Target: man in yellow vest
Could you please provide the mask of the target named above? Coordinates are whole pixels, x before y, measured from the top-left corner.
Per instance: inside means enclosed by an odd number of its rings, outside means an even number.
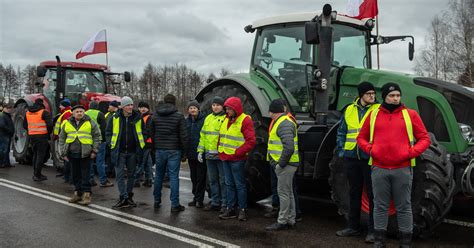
[[[60,114],[56,120],[54,127],[53,134],[54,145],[57,150],[58,141],[59,137],[59,133],[61,129],[61,124],[71,117],[72,115],[71,104],[70,100],[66,98],[61,101],[59,105]],[[62,170],[62,174],[65,183],[67,183],[72,184],[72,180],[70,163],[66,161],[65,160],[63,166]],[[57,177],[62,175],[61,174],[60,173]]]
[[[45,108],[42,98],[38,98],[33,105],[28,107],[28,110],[26,114],[26,118],[24,119],[23,126],[28,132],[29,139],[31,143],[33,152],[33,156],[32,163],[34,171],[33,176],[33,181],[42,181],[48,178],[41,173],[43,164],[49,150],[49,145],[48,140],[50,139],[50,135],[53,130],[53,125],[51,115]]]
[[[211,203],[204,208],[205,211],[214,210],[224,212],[226,208],[226,189],[224,171],[222,162],[219,158],[218,149],[217,151],[218,145],[219,131],[225,118],[225,113],[223,109],[224,101],[223,97],[215,96],[212,100],[212,113],[207,116],[201,129],[199,142],[197,150],[198,154],[198,161],[203,163],[205,159],[206,163],[211,193]]]
[[[383,102],[379,109],[374,110],[366,119],[357,138],[358,145],[365,153],[370,154],[369,164],[373,166],[371,177],[374,196],[374,230],[375,240],[374,247],[385,247],[385,234],[388,222],[388,210],[392,198],[396,207],[398,224],[400,235],[400,247],[411,247],[413,224],[413,219],[411,203],[411,190],[413,178],[413,169],[416,157],[420,156],[430,145],[431,141],[427,131],[418,113],[414,110],[406,108],[401,102],[401,89],[397,83],[387,83],[381,87]]]
[[[254,147],[256,143],[256,138],[252,118],[243,112],[243,107],[240,98],[236,97],[230,97],[225,101],[224,106],[226,109],[226,116],[220,130],[218,150],[219,156],[223,163],[227,195],[227,207],[223,214],[219,215],[219,218],[224,220],[236,218],[235,204],[238,203],[239,211],[238,218],[241,222],[247,220],[247,191],[245,177],[245,166],[248,155]]]
[[[275,173],[277,177],[277,188],[280,206],[277,222],[266,227],[266,230],[271,231],[285,230],[296,225],[296,213],[295,198],[293,188],[293,177],[300,163],[298,149],[298,143],[297,128],[296,124],[285,111],[285,102],[281,99],[274,99],[269,106],[269,114],[273,121],[273,125],[269,131],[268,145],[267,150],[267,159],[271,165],[275,167]]]
[[[143,173],[145,175],[145,179],[142,186],[149,187],[153,186],[152,178],[153,178],[152,168],[153,162],[152,155],[152,151],[153,145],[150,136],[145,142],[145,146],[143,154],[143,158],[140,163],[137,167],[135,175],[135,180],[134,187],[140,187],[140,183],[141,179]],[[150,107],[147,102],[141,101],[138,105],[138,109],[141,115],[143,121],[146,127],[151,120],[152,113],[150,111]]]
[[[361,203],[363,188],[365,186],[369,200],[369,219],[367,223],[368,231],[365,241],[372,244],[374,239],[373,228],[373,198],[370,175],[370,167],[368,164],[369,155],[359,149],[356,143],[356,139],[363,122],[372,111],[381,105],[376,103],[375,92],[375,87],[369,82],[363,82],[358,85],[358,96],[354,102],[346,107],[341,118],[337,134],[337,155],[344,160],[344,168],[349,184],[349,210],[347,227],[336,232],[336,235],[340,237],[359,236],[361,232],[360,229]]]
[[[91,201],[91,187],[89,179],[90,173],[90,160],[95,158],[101,141],[101,134],[98,125],[85,114],[85,108],[81,105],[77,105],[72,108],[73,116],[61,124],[61,130],[59,136],[59,151],[64,160],[70,162],[72,171],[72,176],[75,190],[69,201],[71,203],[78,203],[84,205],[89,205]]]
[[[134,110],[133,100],[129,96],[124,96],[121,100],[121,104],[122,108],[115,113],[109,120],[106,131],[106,139],[108,144],[110,144],[112,162],[115,166],[116,176],[116,183],[120,194],[119,199],[113,207],[118,209],[132,207],[136,207],[136,204],[133,200],[133,186],[135,179],[135,171],[137,163],[140,163],[145,145],[145,126],[140,114],[138,111]],[[125,169],[127,172],[127,182],[125,182]]]

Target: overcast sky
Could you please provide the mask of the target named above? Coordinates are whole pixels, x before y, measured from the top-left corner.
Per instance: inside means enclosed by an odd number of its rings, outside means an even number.
[[[236,72],[242,72],[248,70],[254,34],[248,34],[243,31],[243,27],[261,18],[288,13],[315,11],[321,10],[324,3],[329,3],[340,13],[345,13],[347,0],[320,1],[282,0],[197,0],[193,1],[181,0],[162,0],[148,1],[142,0],[126,1],[104,0],[97,1],[83,0],[79,1],[59,0],[0,0],[0,63],[23,66],[53,59],[55,55],[59,55],[63,61],[75,59],[75,55],[90,37],[103,28],[107,30],[109,57],[109,64],[114,71],[133,70],[140,73],[144,65],[150,62],[156,65],[174,63],[184,63],[202,73],[218,72],[222,66]],[[380,34],[385,35],[397,35],[410,34],[415,37],[415,50],[420,51],[424,46],[431,19],[447,7],[448,0],[384,0],[379,2]],[[408,60],[407,51],[407,42],[396,41],[381,47],[381,67],[388,70],[413,72],[414,63]],[[105,54],[83,57],[84,62],[105,63]]]

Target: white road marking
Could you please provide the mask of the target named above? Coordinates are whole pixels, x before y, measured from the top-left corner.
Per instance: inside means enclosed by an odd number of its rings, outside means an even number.
[[[442,222],[446,223],[465,227],[474,228],[474,223],[461,221],[458,220],[446,219]]]
[[[240,247],[234,244],[223,241],[216,239],[203,235],[189,231],[162,223],[141,217],[133,215],[112,209],[94,204],[88,206],[107,212],[125,217],[153,225],[162,228],[166,229],[186,235],[192,237],[212,243],[223,246],[228,247]],[[15,185],[35,191],[41,193],[45,194],[62,199],[68,201],[69,197],[44,190],[33,187],[27,185],[4,179],[0,179],[0,182],[3,182]],[[66,201],[67,205],[78,206],[75,204],[70,204]]]
[[[62,200],[49,196],[43,195],[39,193],[29,190],[25,189],[2,182],[0,182],[0,185],[6,187],[29,194],[45,199],[58,203],[72,207],[101,216],[114,220],[122,222],[129,225],[133,226],[152,232],[183,242],[196,246],[201,247],[214,247],[207,244],[192,240],[179,235],[175,234],[156,228],[150,227],[146,225],[123,218],[115,216],[114,215],[95,210],[90,208],[75,204],[72,204]]]

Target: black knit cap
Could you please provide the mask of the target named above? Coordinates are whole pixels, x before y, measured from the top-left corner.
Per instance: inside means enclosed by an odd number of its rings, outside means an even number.
[[[144,108],[142,107],[150,109],[150,107],[148,103],[143,101],[140,101],[138,104],[138,108]]]
[[[382,89],[382,98],[384,101],[386,97],[390,92],[395,91],[399,91],[401,96],[401,90],[398,84],[391,82],[390,82],[383,85],[381,91]]]
[[[165,95],[163,100],[165,104],[166,103],[167,103],[175,105],[176,103],[176,98],[175,96],[171,94],[166,94],[168,95]]]
[[[110,102],[109,105],[110,106],[112,106],[118,108],[120,104],[118,101],[114,100]]]
[[[187,107],[188,109],[192,106],[196,107],[196,108],[200,109],[200,105],[198,101],[196,100],[190,100],[188,103]]]
[[[285,112],[284,106],[286,105],[282,99],[276,99],[272,101],[269,107],[269,112],[276,113],[281,113]]]
[[[74,105],[76,106],[72,107],[72,111],[74,111],[76,109],[80,108],[84,110],[85,110],[85,107],[82,105]]]
[[[219,96],[215,96],[212,100],[212,103],[210,104],[218,104],[222,106],[224,105],[224,100],[223,98]]]
[[[371,90],[375,91],[375,87],[370,82],[364,81],[359,84],[357,88],[358,90],[359,97],[361,97],[367,92]]]

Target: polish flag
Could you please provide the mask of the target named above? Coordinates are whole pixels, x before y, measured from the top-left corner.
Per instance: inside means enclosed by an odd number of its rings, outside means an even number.
[[[378,15],[378,9],[377,0],[349,0],[347,6],[348,16],[361,20],[362,19],[369,18],[373,18]]]
[[[102,53],[107,53],[107,45],[106,34],[106,30],[104,29],[95,34],[92,38],[87,41],[87,42],[76,55],[76,59],[79,59],[85,56]]]

